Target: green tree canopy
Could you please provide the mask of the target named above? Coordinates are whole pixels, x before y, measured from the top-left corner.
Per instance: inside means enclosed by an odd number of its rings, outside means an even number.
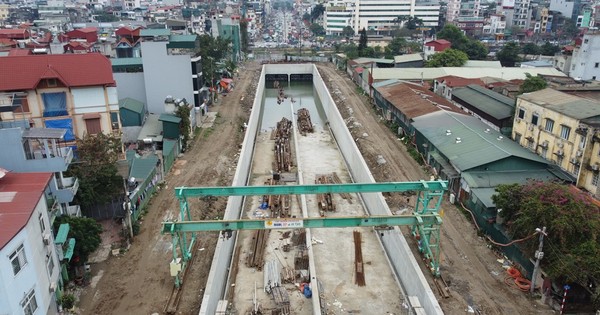
[[[342,36],[346,37],[350,37],[354,36],[355,33],[353,28],[349,26],[345,26],[342,31]]]
[[[542,77],[538,76],[532,76],[531,74],[527,73],[526,74],[526,78],[521,86],[519,90],[520,94],[532,92],[544,89],[547,87],[547,83]]]
[[[468,59],[467,54],[459,50],[453,49],[447,49],[442,52],[437,53],[432,56],[426,63],[426,67],[460,67],[465,64]]]
[[[322,4],[317,4],[311,11],[310,17],[311,15],[311,21],[315,21],[316,20],[324,14],[325,8]]]
[[[541,53],[541,50],[539,46],[533,43],[525,43],[521,48],[523,54],[528,55],[537,55]]]
[[[503,47],[496,55],[497,59],[501,62],[503,66],[513,67],[515,63],[520,61],[521,59],[519,55],[520,51],[520,48],[516,42],[510,42]]]
[[[196,56],[201,56],[201,60],[204,80],[210,84],[208,85],[213,87],[215,80],[220,77],[216,73],[217,70],[216,63],[228,57],[231,52],[230,40],[219,37],[215,38],[209,35],[204,34],[199,36],[199,45],[196,51]]]
[[[79,257],[79,260],[72,262],[76,265],[81,265],[87,261],[90,254],[94,252],[98,248],[101,243],[102,226],[93,219],[84,217],[61,216],[56,218],[54,225],[54,230],[58,231],[60,224],[67,223],[70,225],[68,237],[76,239],[76,242],[73,253],[73,257]]]
[[[423,26],[423,20],[422,20],[419,18],[411,16],[409,16],[407,21],[406,26],[409,30],[414,30],[421,26]]]
[[[502,209],[500,215],[504,217],[508,230],[515,239],[525,238],[538,228],[546,227],[548,235],[545,239],[544,250],[544,257],[541,263],[544,270],[551,278],[563,283],[577,283],[588,289],[590,282],[594,283],[596,292],[591,292],[593,301],[596,307],[600,306],[598,286],[600,279],[600,237],[600,209],[587,194],[569,186],[556,183],[546,183],[533,181],[523,185],[516,184],[499,186],[492,198],[498,209]],[[525,254],[533,256],[538,244],[537,238],[533,238],[523,243],[521,247]]]
[[[116,196],[123,192],[123,178],[118,173],[116,162],[121,151],[121,143],[120,139],[112,135],[108,135],[101,133],[95,135],[86,135],[81,139],[77,139],[77,158],[76,162],[71,164],[68,172],[79,179],[79,189],[75,197],[75,202],[80,205],[86,207],[98,204],[103,204],[110,201]]]
[[[312,23],[310,26],[310,31],[316,36],[320,36],[325,34],[325,29],[320,24],[316,23]]]
[[[359,33],[360,35],[358,47],[358,52],[360,56],[363,56],[363,51],[367,48],[368,38],[365,28],[363,28]]]
[[[553,56],[561,50],[559,46],[558,45],[554,45],[549,42],[545,42],[540,48],[540,54],[547,56]]]
[[[437,33],[437,38],[447,40],[451,42],[452,48],[462,51],[466,53],[469,59],[477,60],[481,60],[486,58],[488,53],[488,49],[480,42],[472,39],[466,36],[459,28],[454,25],[450,24],[446,24],[442,30]]]
[[[349,43],[347,44],[346,44],[341,47],[343,52],[345,53],[348,59],[354,59],[359,57],[359,53],[357,45],[353,43]]]

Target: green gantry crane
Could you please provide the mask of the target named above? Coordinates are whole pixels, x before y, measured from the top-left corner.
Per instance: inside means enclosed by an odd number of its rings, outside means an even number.
[[[191,260],[197,232],[206,231],[221,231],[226,237],[230,237],[233,231],[240,230],[314,228],[363,227],[379,227],[386,228],[394,226],[407,225],[412,226],[412,233],[419,241],[419,249],[424,256],[432,273],[439,276],[439,243],[441,220],[439,209],[444,193],[447,189],[447,181],[419,181],[417,182],[357,183],[341,184],[303,185],[245,186],[215,187],[181,187],[175,188],[175,193],[180,203],[180,216],[178,221],[163,222],[161,232],[171,234],[173,247],[173,259],[170,265],[171,274],[174,278],[176,288],[180,287],[182,283],[182,276],[189,261]],[[413,191],[417,193],[417,201],[413,213],[409,215],[384,215],[357,217],[331,217],[248,219],[234,220],[215,220],[193,221],[187,199],[191,197],[214,196],[249,196],[301,194],[346,193],[401,192]]]

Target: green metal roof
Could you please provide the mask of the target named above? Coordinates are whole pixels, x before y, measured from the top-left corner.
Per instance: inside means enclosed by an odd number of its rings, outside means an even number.
[[[143,158],[134,158],[131,165],[130,170],[130,177],[133,177],[141,181],[145,180],[151,173],[156,166],[158,161],[158,157],[154,155],[150,155]]]
[[[74,252],[74,248],[76,243],[76,241],[74,238],[70,238],[68,241],[68,245],[66,249],[64,251],[64,255],[63,253],[64,258],[70,261],[72,257]]]
[[[149,36],[168,36],[172,33],[171,32],[169,29],[143,29],[141,30],[140,31],[140,36],[144,37]]]
[[[476,196],[484,205],[487,208],[495,208],[495,204],[492,199],[492,195],[496,194],[495,189],[496,188],[473,188],[475,189],[471,189],[472,194]]]
[[[470,105],[488,114],[496,119],[500,120],[512,117],[515,106],[515,100],[503,95],[478,85],[472,84],[465,87],[452,89],[452,98],[457,98]]]
[[[57,244],[63,244],[66,242],[70,228],[70,226],[68,223],[64,223],[59,226],[59,229],[55,238],[54,243]]]
[[[197,39],[197,35],[170,35],[169,40],[171,42],[195,42]]]
[[[503,184],[526,184],[529,180],[544,181],[549,181],[558,179],[558,177],[553,173],[547,170],[525,170],[523,171],[488,171],[466,172],[462,173],[461,176],[469,186],[471,188],[493,188]]]
[[[181,122],[181,118],[178,117],[174,115],[170,114],[162,113],[164,114],[161,114],[158,120],[160,121],[173,123],[178,124]]]
[[[386,80],[373,83],[372,86],[373,88],[384,87],[382,86],[392,85],[398,83],[402,82],[401,81],[396,79],[388,79],[390,80]]]
[[[461,172],[483,165],[514,156],[520,158],[546,164],[547,161],[519,145],[510,139],[505,138],[501,133],[491,129],[485,124],[475,117],[447,111],[437,111],[432,113],[414,118],[413,127],[421,133],[455,167]],[[456,138],[461,138],[458,144]],[[447,129],[451,134],[447,136]]]
[[[142,58],[111,58],[110,60],[112,64],[113,68],[115,66],[142,66]]]
[[[144,103],[140,101],[130,98],[124,98],[120,100],[119,101],[119,107],[122,108],[129,110],[136,113],[143,114],[144,110]]]

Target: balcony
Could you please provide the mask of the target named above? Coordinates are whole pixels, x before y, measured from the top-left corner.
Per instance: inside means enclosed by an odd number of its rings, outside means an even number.
[[[64,203],[70,203],[73,199],[77,192],[79,187],[79,183],[77,178],[73,177],[68,177],[61,179],[56,177],[56,181],[57,187],[56,196],[59,202]]]
[[[81,209],[79,205],[71,205],[67,207],[67,213],[69,216],[73,216],[80,217],[82,216],[81,211]]]
[[[54,172],[61,172],[66,170],[73,159],[73,151],[71,147],[59,147],[55,149],[51,149],[49,155],[45,150],[37,149],[25,155],[29,164],[35,164],[36,166],[32,168],[39,171]]]
[[[51,224],[53,224],[55,219],[61,214],[60,211],[60,206],[57,199],[52,197],[47,197],[48,214],[50,221]]]

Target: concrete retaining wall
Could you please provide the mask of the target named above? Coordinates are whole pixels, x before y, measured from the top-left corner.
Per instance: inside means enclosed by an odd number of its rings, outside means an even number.
[[[313,73],[315,90],[321,101],[333,134],[355,182],[375,182],[375,181],[357,147],[323,81],[315,65],[309,64],[277,64],[264,66],[257,88],[253,107],[233,182],[231,186],[246,186],[251,168],[255,140],[259,127],[260,109],[262,105],[265,81],[265,74],[290,74]],[[407,295],[418,297],[427,314],[443,314],[441,309],[405,239],[398,227],[394,229],[381,232],[379,236],[395,272],[400,280]],[[237,237],[237,232],[228,240],[220,239],[217,244],[199,314],[204,315],[210,315],[215,314],[217,304],[225,295],[227,288],[228,271],[231,263]],[[363,201],[371,215],[390,215],[391,213],[381,193],[366,193],[361,195]],[[231,220],[240,218],[244,198],[240,196],[229,197],[224,219]],[[313,313],[318,314],[319,310],[315,308]]]
[[[418,297],[427,314],[444,314],[438,302],[409,247],[400,229],[396,227],[395,229],[381,232],[378,234],[396,274],[400,280],[407,295]],[[361,183],[370,183],[375,181],[369,169],[344,122],[316,67],[313,66],[314,87],[320,99],[331,129],[341,152],[347,164],[354,181]],[[392,214],[381,193],[363,193],[361,196],[370,215],[388,215]]]

